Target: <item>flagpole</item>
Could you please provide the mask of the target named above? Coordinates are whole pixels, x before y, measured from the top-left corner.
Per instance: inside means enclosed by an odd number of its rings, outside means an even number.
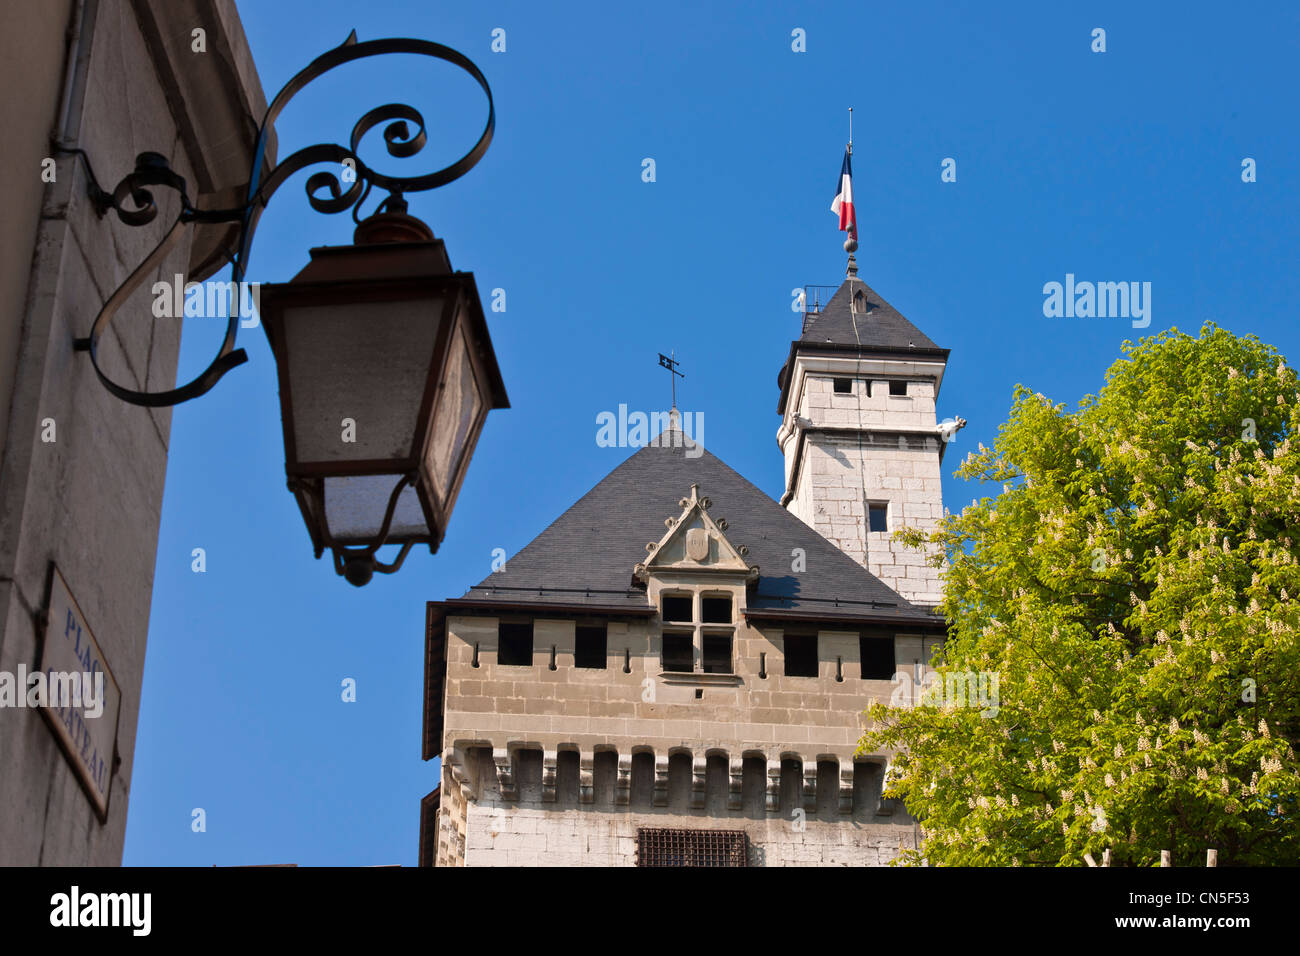
[[[848,260],[846,268],[846,279],[854,279],[857,275],[857,266],[856,259],[854,254],[858,248],[858,242],[856,236],[856,218],[853,224],[853,229],[849,233],[843,245],[845,250],[848,254]],[[847,146],[847,155],[852,156],[852,131],[853,107],[848,107],[849,135]]]

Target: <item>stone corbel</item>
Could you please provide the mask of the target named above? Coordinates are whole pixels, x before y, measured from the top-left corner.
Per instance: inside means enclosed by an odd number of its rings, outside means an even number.
[[[743,809],[743,769],[744,763],[743,758],[733,758],[729,762],[729,782],[727,804],[728,810],[735,811]]]
[[[492,756],[496,771],[500,796],[502,801],[515,801],[518,797],[515,780],[512,755],[506,748],[493,749]]]
[[[766,809],[767,813],[780,813],[781,762],[769,760],[767,766]]]
[[[579,784],[579,799],[581,804],[589,805],[594,803],[594,752],[584,752],[580,757]]]
[[[707,769],[707,758],[697,757],[693,759],[690,801],[690,809],[704,809],[706,805]]]
[[[888,783],[888,766],[877,764],[875,776],[878,783],[878,789],[876,789],[875,814],[879,816],[892,816],[897,805],[897,800],[884,798],[884,792]]]
[[[817,807],[818,783],[818,768],[816,762],[809,763],[805,761],[802,768],[803,778],[803,807],[807,816],[815,815]]]
[[[620,753],[618,757],[615,801],[616,805],[626,807],[630,804],[632,768],[631,754]]]
[[[557,799],[557,753],[553,751],[544,751],[542,763],[542,802],[547,803],[554,803]]]
[[[473,786],[469,775],[458,752],[454,750],[447,750],[443,756],[444,764],[448,770],[451,782],[457,787],[462,801],[468,802],[477,799],[477,795]]]
[[[668,803],[669,761],[668,756],[655,755],[655,775],[653,791],[653,807],[666,807]]]

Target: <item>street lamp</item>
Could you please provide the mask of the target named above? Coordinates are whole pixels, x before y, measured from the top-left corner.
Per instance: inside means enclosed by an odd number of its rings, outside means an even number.
[[[358,587],[369,581],[374,571],[396,572],[413,544],[426,544],[436,553],[488,409],[509,407],[472,274],[452,271],[444,245],[423,222],[406,214],[406,202],[395,196],[356,228],[353,245],[312,249],[310,263],[288,283],[261,287],[261,318],[277,362],[289,486],[296,497],[318,558],[330,547],[337,571]],[[376,550],[387,543],[402,545],[393,563],[378,561]]]
[[[495,113],[490,88],[479,68],[457,51],[430,41],[399,37],[358,43],[354,31],[342,45],[317,57],[285,85],[268,106],[259,131],[243,205],[226,209],[199,209],[190,202],[185,182],[159,153],[140,153],[135,169],[110,192],[100,188],[85,152],[73,149],[87,166],[90,196],[100,217],[113,210],[124,224],[144,227],[158,215],[151,187],[165,187],[179,192],[181,211],[159,243],[103,305],[88,335],[75,341],[76,350],[87,352],[104,387],[124,401],[147,407],[172,406],[204,394],[248,356],[235,347],[241,295],[232,296],[225,339],[210,366],[190,383],[162,392],[137,391],[113,381],[98,364],[97,347],[118,310],[180,240],[185,227],[197,223],[238,223],[236,239],[228,253],[233,287],[243,283],[257,223],[270,198],[291,175],[310,166],[329,165],[306,179],[307,202],[318,212],[336,214],[350,209],[358,223],[352,246],[313,248],[309,264],[289,282],[260,289],[260,314],[277,363],[288,478],[318,558],[330,547],[336,571],[360,587],[377,572],[394,573],[416,543],[438,549],[488,409],[509,407],[472,273],[453,272],[444,245],[424,223],[408,214],[404,194],[437,188],[462,176],[484,156],[494,132]],[[476,144],[456,162],[425,175],[400,177],[373,170],[358,154],[366,133],[384,123],[383,138],[388,155],[406,159],[422,150],[427,138],[423,115],[405,104],[386,104],[366,112],[355,124],[347,146],[325,142],[298,150],[268,172],[262,170],[274,121],[296,93],[324,73],[359,58],[410,53],[451,62],[471,75],[487,95],[489,118]],[[359,209],[375,186],[389,193],[372,216],[358,220]],[[401,548],[391,563],[378,560],[377,551],[389,543]]]

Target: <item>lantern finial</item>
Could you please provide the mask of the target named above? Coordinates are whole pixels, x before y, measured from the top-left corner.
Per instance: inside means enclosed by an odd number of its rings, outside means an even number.
[[[353,242],[357,245],[394,242],[431,241],[435,237],[430,227],[421,220],[407,213],[408,205],[400,192],[395,192],[382,202],[375,213],[360,222],[354,232]]]

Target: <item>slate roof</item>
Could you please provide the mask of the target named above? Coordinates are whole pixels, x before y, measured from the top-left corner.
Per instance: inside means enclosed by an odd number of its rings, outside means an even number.
[[[862,280],[848,277],[821,311],[811,318],[807,329],[798,341],[802,344],[852,346],[866,350],[883,348],[888,350],[911,349],[939,351],[939,347]],[[853,312],[850,301],[860,290],[865,296],[865,311]]]
[[[632,586],[634,564],[647,560],[646,544],[664,536],[666,518],[681,515],[680,499],[689,496],[691,483],[699,484],[699,496],[711,498],[710,516],[728,520],[726,535],[733,545],[748,547],[747,562],[759,565],[760,578],[746,600],[751,616],[853,622],[910,623],[941,627],[941,617],[911,604],[708,451],[688,458],[680,432],[665,432],[662,444],[652,444],[637,451],[596,485],[515,556],[461,598],[442,603],[449,607],[531,606],[540,609],[553,605],[601,612],[652,612],[644,590]],[[807,571],[792,573],[792,549],[805,549]]]
[[[883,352],[895,357],[902,353],[940,357],[946,362],[950,350],[938,346],[866,283],[855,276],[846,279],[819,313],[809,316],[806,329],[799,339],[792,341],[788,358],[778,373],[777,381],[780,392],[777,408],[778,414],[784,414],[789,382],[788,373],[797,352],[848,351],[858,354]],[[855,312],[851,307],[851,300],[860,290],[865,297],[864,311]]]

